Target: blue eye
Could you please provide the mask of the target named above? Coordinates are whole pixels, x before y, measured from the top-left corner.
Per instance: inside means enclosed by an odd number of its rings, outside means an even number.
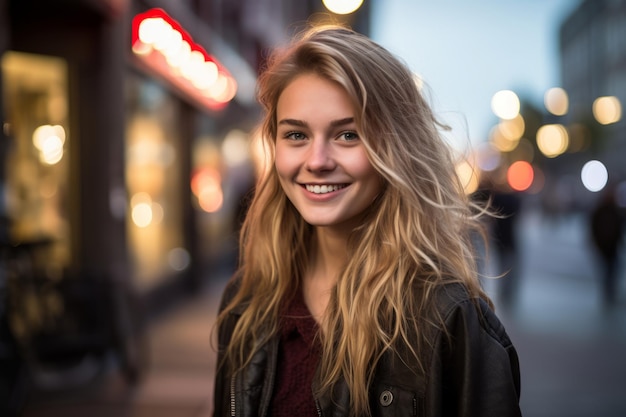
[[[287,132],[284,136],[284,138],[298,141],[306,139],[306,137],[303,133],[295,131],[290,131],[292,132]]]
[[[352,141],[359,140],[359,137],[357,133],[352,131],[347,131],[349,132],[343,132],[340,136],[340,138],[346,141]]]

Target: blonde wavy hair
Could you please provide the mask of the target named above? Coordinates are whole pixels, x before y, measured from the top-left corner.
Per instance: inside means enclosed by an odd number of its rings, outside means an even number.
[[[456,175],[451,151],[440,135],[439,125],[407,66],[385,49],[366,37],[346,28],[325,26],[311,29],[285,48],[275,51],[259,79],[257,97],[266,111],[260,134],[272,163],[277,130],[276,109],[279,96],[293,79],[304,73],[313,73],[341,85],[353,101],[358,132],[373,166],[384,180],[383,190],[364,217],[362,224],[353,230],[349,240],[347,261],[332,294],[319,335],[323,347],[319,375],[319,394],[327,392],[343,377],[351,392],[351,411],[356,415],[369,414],[368,390],[377,361],[386,350],[404,346],[425,371],[419,358],[425,342],[419,337],[423,320],[433,321],[432,290],[449,282],[463,282],[472,297],[488,299],[480,287],[472,245],[472,229],[481,230],[479,220]],[[218,324],[223,322],[235,307],[242,304],[246,306],[233,332],[224,357],[232,372],[240,371],[248,363],[255,350],[277,334],[281,310],[298,289],[307,266],[313,228],[304,221],[284,193],[272,164],[259,179],[240,237],[240,286],[235,297],[219,315]],[[441,317],[435,317],[436,324],[441,325]]]

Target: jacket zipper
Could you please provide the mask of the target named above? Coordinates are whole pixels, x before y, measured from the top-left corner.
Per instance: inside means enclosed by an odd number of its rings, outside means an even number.
[[[234,374],[231,378],[230,391],[230,413],[231,417],[236,417],[236,412],[235,407],[236,403],[235,398],[235,376]]]
[[[312,386],[311,388],[315,405],[317,411],[318,417],[322,417],[323,415],[319,403],[318,399],[315,394],[315,391]]]

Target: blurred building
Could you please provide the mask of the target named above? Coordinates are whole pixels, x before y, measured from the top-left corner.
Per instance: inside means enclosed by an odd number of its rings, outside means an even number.
[[[20,407],[23,369],[29,370],[27,380],[57,389],[73,384],[93,371],[85,357],[113,353],[129,379],[134,380],[146,366],[141,332],[144,322],[212,280],[222,280],[236,265],[237,232],[245,204],[241,203],[252,187],[256,176],[249,143],[260,115],[255,99],[255,81],[269,50],[312,22],[343,22],[364,33],[369,33],[369,2],[347,17],[328,15],[319,0],[0,0],[0,289],[0,415]]]
[[[364,33],[369,33],[369,1],[348,17],[330,16],[320,1],[249,0],[0,0],[1,117],[2,125],[0,188],[0,234],[4,247],[21,247],[28,255],[33,271],[54,283],[69,278],[82,280],[95,279],[118,283],[134,289],[150,311],[159,310],[167,300],[197,287],[219,269],[235,248],[240,198],[250,189],[255,176],[246,145],[259,116],[253,92],[257,73],[268,51],[311,22],[341,21]],[[187,53],[205,66],[198,79],[174,62],[156,37],[168,32],[171,39],[187,42]],[[208,84],[221,88],[208,91]]]
[[[626,153],[626,122],[622,114],[626,103],[626,0],[585,0],[563,21],[559,32],[562,87],[566,90],[570,100],[569,123],[575,122],[584,127],[582,134],[588,136],[589,145],[587,151],[597,158],[602,158],[610,171],[610,175],[618,179],[626,179],[626,167],[623,163]]]

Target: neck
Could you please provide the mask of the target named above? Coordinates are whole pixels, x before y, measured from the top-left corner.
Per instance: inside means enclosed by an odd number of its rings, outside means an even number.
[[[345,265],[347,258],[347,238],[344,234],[336,233],[329,229],[318,228],[315,233],[315,236],[312,243],[312,255],[310,267],[310,271],[314,279],[320,279],[335,284],[340,271]]]
[[[329,300],[331,292],[337,281],[340,271],[344,266],[347,259],[347,239],[345,235],[338,234],[326,229],[317,228],[312,242],[310,263],[307,271],[304,277],[303,288],[304,300],[315,319],[319,322],[321,322]]]

